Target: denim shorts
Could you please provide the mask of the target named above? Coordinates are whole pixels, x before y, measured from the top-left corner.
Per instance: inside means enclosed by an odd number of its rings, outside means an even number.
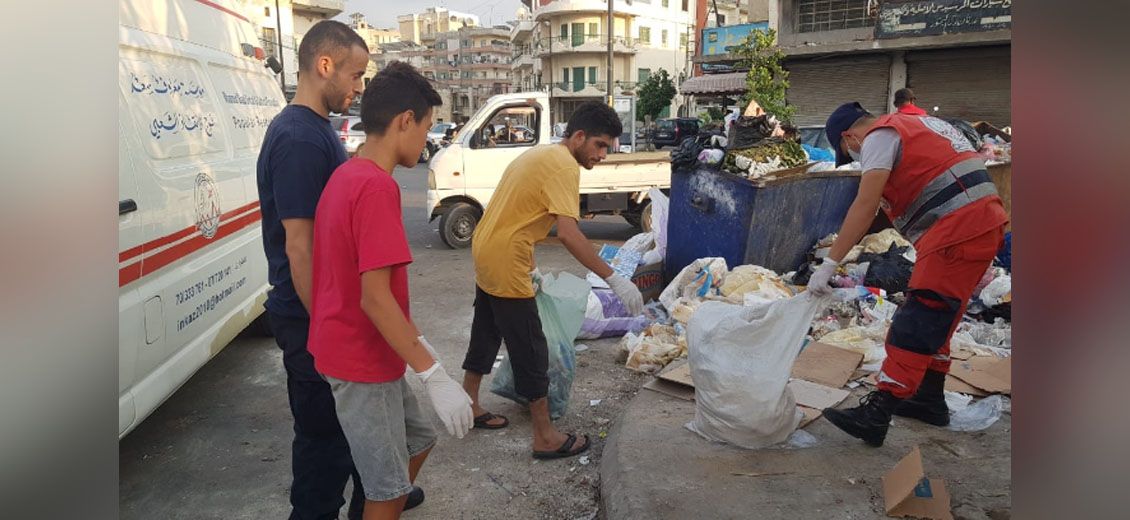
[[[404,378],[384,383],[361,383],[341,380],[325,375],[334,397],[337,414],[350,448],[355,466],[360,475],[366,498],[371,501],[386,501],[398,498],[409,493],[412,487],[408,470],[409,459],[431,448],[436,443],[436,434],[429,419],[423,415],[413,392]]]

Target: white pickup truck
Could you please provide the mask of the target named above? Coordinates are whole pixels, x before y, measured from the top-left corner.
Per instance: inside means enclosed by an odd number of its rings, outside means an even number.
[[[531,147],[554,142],[550,125],[549,100],[545,92],[501,94],[491,97],[482,108],[472,115],[452,143],[438,152],[429,163],[426,211],[429,222],[440,217],[440,233],[444,243],[453,248],[464,248],[470,245],[472,234],[509,163]],[[591,170],[582,169],[580,182],[581,202],[580,214],[586,218],[601,214],[620,214],[630,223],[646,230],[650,228],[648,190],[654,186],[666,191],[670,188],[670,169],[669,152],[613,153]]]

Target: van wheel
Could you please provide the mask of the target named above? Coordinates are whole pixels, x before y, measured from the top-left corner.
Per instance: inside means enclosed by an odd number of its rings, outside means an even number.
[[[481,212],[475,207],[466,203],[456,203],[446,212],[442,215],[440,223],[440,233],[442,241],[449,247],[455,249],[469,248],[473,233],[481,217]]]
[[[427,163],[430,159],[432,154],[431,145],[427,144],[422,151],[419,159],[417,163]]]

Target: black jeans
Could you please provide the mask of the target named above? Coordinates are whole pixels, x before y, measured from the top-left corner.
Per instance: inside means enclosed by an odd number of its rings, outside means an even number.
[[[532,401],[548,396],[548,349],[534,298],[505,298],[492,296],[476,286],[476,293],[470,343],[462,369],[483,375],[490,374],[502,341],[505,340],[515,379],[515,389],[518,394]]]
[[[337,520],[340,508],[346,502],[342,494],[351,474],[354,482],[348,513],[350,519],[361,519],[365,499],[360,477],[356,472],[347,442],[336,415],[335,404],[329,384],[315,371],[313,358],[307,349],[309,319],[283,317],[270,313],[269,319],[276,341],[283,352],[283,361],[287,376],[287,387],[290,406],[294,420],[295,437],[292,446],[292,468],[293,478],[290,494],[292,509],[290,520]]]

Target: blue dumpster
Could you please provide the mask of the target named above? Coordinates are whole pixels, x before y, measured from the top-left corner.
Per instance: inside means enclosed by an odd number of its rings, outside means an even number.
[[[860,171],[835,171],[799,174],[766,181],[752,181],[708,168],[685,168],[672,171],[667,247],[664,269],[665,278],[669,281],[694,260],[704,257],[723,257],[730,268],[745,264],[760,265],[782,274],[797,268],[817,240],[838,230],[858,190]]]

